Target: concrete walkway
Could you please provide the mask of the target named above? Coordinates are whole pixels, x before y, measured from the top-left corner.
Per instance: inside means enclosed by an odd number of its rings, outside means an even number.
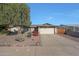
[[[41,45],[39,46],[33,46],[19,47],[0,47],[0,55],[5,55],[18,56],[79,56],[79,43],[77,42],[62,36],[56,35],[41,35],[40,37]]]

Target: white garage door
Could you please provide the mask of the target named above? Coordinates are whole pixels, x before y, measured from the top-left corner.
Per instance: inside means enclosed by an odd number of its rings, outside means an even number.
[[[39,33],[42,34],[54,34],[54,28],[39,28]]]

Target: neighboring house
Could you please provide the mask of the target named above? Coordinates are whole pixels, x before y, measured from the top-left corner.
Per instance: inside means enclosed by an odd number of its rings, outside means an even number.
[[[33,25],[29,26],[31,27],[31,33],[33,31],[35,27],[38,27],[38,30],[39,34],[56,34],[57,32],[57,27],[53,25],[49,25],[47,22],[46,24],[40,25]]]

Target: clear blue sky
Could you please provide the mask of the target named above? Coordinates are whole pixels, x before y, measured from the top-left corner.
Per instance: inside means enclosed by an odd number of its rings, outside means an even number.
[[[79,24],[79,4],[62,4],[48,3],[31,3],[27,5],[30,7],[30,12],[31,10],[30,15],[32,23],[33,24],[39,24],[48,23],[57,25],[64,24]]]

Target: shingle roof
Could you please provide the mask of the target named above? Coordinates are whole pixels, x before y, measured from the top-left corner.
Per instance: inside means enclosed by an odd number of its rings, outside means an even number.
[[[55,25],[49,24],[45,23],[47,24],[42,24],[32,25],[29,27],[57,27]]]

